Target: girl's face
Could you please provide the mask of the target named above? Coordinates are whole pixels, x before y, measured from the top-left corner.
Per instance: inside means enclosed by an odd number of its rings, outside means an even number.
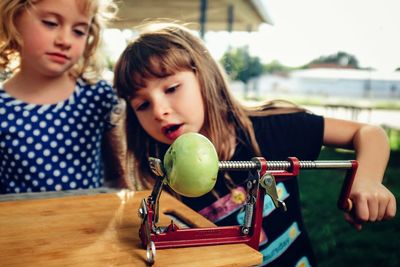
[[[21,66],[21,71],[26,71],[52,77],[61,75],[67,72],[80,58],[84,51],[90,25],[91,17],[82,13],[77,3],[77,0],[41,0],[34,4],[33,7],[23,10],[16,20],[16,27],[22,38],[22,47],[20,48]]]
[[[153,78],[147,81],[146,87],[137,90],[130,103],[141,125],[148,134],[160,142],[167,144],[171,144],[178,137],[184,133],[191,132],[201,132],[204,122],[204,116],[205,112],[199,82],[194,72],[188,70],[178,72],[165,78]]]

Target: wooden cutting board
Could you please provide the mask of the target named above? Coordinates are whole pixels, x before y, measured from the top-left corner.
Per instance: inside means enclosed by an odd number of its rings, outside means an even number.
[[[116,193],[112,193],[33,200],[24,200],[0,202],[0,266],[129,266],[146,266],[146,250],[142,248],[138,233],[140,225],[140,220],[137,214],[140,201],[150,195],[149,191],[137,192],[124,190]],[[155,266],[249,266],[259,264],[262,260],[262,255],[257,251],[244,244],[193,247],[170,249],[157,249]],[[170,212],[184,216],[191,224],[201,227],[209,227],[213,224],[166,193],[162,193],[160,203],[160,221],[159,225],[164,226],[169,224],[170,219],[163,213]]]

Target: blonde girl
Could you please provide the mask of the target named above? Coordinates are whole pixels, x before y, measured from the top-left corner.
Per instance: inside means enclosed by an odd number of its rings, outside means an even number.
[[[117,105],[117,98],[111,86],[100,78],[101,67],[96,57],[103,25],[116,11],[113,1],[98,0],[4,0],[0,2],[0,14],[2,18],[0,25],[0,70],[6,78],[0,89],[0,193],[12,193],[94,188],[104,185],[101,156],[103,136],[111,126],[110,116]]]

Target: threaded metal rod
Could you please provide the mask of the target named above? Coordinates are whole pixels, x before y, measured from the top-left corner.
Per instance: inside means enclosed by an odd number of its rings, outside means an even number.
[[[300,168],[303,169],[349,169],[353,167],[351,161],[338,161],[330,160],[328,161],[299,161]],[[256,161],[219,161],[219,171],[238,170],[244,170],[242,171],[257,169],[261,168],[260,163]],[[268,170],[280,170],[285,171],[289,170],[292,166],[291,161],[267,161]]]

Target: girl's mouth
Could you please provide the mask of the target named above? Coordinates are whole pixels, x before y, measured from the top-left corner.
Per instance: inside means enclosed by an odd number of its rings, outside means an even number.
[[[68,61],[69,61],[69,57],[61,53],[47,53],[47,54],[51,60],[57,63],[61,63],[62,64]]]
[[[162,128],[162,131],[165,136],[169,139],[174,140],[182,134],[183,128],[183,124],[176,124],[172,125],[168,125]]]

